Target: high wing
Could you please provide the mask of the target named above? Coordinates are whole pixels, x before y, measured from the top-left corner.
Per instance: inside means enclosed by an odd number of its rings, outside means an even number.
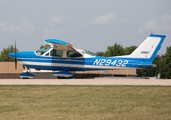
[[[49,44],[52,48],[58,50],[62,50],[64,52],[70,51],[77,52],[81,54],[85,53],[84,52],[83,50],[80,50],[76,48],[71,44],[60,40],[54,39],[48,39],[44,41],[46,42],[45,43]],[[64,57],[66,57],[65,55]]]

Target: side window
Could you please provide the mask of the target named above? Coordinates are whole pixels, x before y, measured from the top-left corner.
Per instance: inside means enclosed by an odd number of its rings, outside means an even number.
[[[44,47],[46,48],[42,48],[36,51],[36,52],[38,55],[42,55],[50,49],[52,48],[50,47]]]
[[[63,51],[53,49],[51,52],[50,56],[55,57],[62,57],[63,55]]]
[[[68,51],[67,53],[67,57],[82,57],[82,55],[80,53],[71,51]]]
[[[48,53],[44,56],[49,56],[49,51]]]

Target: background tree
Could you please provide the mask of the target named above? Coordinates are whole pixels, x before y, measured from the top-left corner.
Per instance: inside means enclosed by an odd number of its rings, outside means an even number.
[[[105,55],[106,57],[115,56],[125,55],[125,50],[121,44],[117,44],[117,42],[112,46],[108,46],[107,51],[106,50]]]
[[[102,52],[98,52],[97,51],[96,56],[105,56],[105,53],[101,51]]]
[[[126,47],[125,50],[125,55],[129,55],[138,47],[136,46],[129,46],[131,47]]]
[[[0,56],[0,61],[15,61],[15,58],[10,57],[8,54],[15,52],[15,47],[12,45],[8,46],[7,48],[3,48],[3,52],[2,50]],[[17,52],[19,51],[18,49]]]
[[[164,69],[168,71],[165,72],[162,74],[165,74],[167,72],[166,77],[170,79],[171,79],[171,45],[169,48],[168,46],[166,50],[165,57],[163,59],[164,64],[165,62]],[[164,77],[163,75],[162,77]]]
[[[170,79],[169,75],[171,70],[169,70],[169,67],[166,63],[164,59],[163,57],[163,59],[161,63],[161,71],[160,69],[161,73],[161,78],[169,78]],[[166,56],[162,56],[164,57]]]
[[[41,44],[40,49],[47,47],[50,47],[50,45],[48,44],[44,45],[42,45]]]
[[[109,50],[107,50],[106,52],[105,50],[104,56],[107,57],[111,57],[111,54]]]

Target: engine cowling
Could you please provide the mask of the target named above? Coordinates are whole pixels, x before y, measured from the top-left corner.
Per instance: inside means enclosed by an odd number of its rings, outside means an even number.
[[[58,78],[62,78],[64,79],[67,78],[65,79],[74,78],[78,77],[74,74],[70,72],[58,71],[52,74]]]

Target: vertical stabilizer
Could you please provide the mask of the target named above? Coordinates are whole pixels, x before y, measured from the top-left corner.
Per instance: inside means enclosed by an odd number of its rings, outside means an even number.
[[[152,62],[160,49],[163,42],[166,36],[164,35],[160,35],[150,34],[152,35],[148,35],[150,36],[146,38],[145,41],[142,41],[144,42],[139,45],[141,46],[137,46],[139,47],[133,51],[132,54],[129,55],[130,58],[142,58],[147,62]]]

